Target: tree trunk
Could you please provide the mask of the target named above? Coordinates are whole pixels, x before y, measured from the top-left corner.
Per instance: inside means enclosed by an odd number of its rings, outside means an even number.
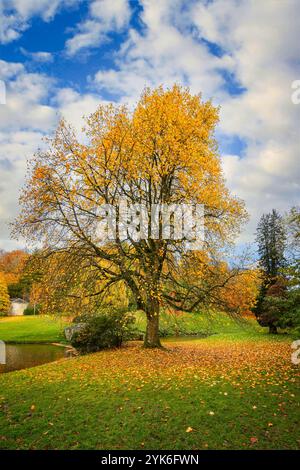
[[[159,302],[152,300],[150,303],[146,313],[147,317],[146,335],[144,341],[144,348],[161,348],[161,345],[159,337]]]
[[[277,328],[277,326],[272,324],[270,324],[269,327],[269,334],[276,334],[278,333]]]

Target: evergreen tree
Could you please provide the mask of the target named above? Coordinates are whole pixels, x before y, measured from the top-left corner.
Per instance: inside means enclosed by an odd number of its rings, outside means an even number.
[[[265,214],[260,219],[257,229],[257,235],[256,240],[258,244],[259,263],[266,276],[267,276],[269,281],[273,278],[276,280],[276,278],[279,274],[281,269],[285,266],[285,256],[284,256],[286,240],[286,236],[284,224],[282,217],[274,208],[271,213]]]
[[[256,234],[256,239],[258,246],[259,264],[263,274],[263,281],[254,311],[257,319],[260,325],[269,327],[270,333],[277,333],[277,329],[278,315],[270,315],[270,309],[265,308],[266,302],[265,300],[271,287],[276,284],[281,276],[281,271],[285,264],[285,255],[286,237],[285,228],[282,216],[273,208],[272,213],[264,214],[259,221]]]

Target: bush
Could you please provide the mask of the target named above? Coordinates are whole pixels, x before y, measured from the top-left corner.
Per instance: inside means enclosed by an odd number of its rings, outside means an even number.
[[[106,309],[94,314],[86,314],[76,317],[72,322],[83,324],[82,328],[72,336],[71,345],[82,352],[94,352],[102,349],[120,347],[123,341],[132,340],[136,333],[133,327],[135,321],[135,317],[129,313],[120,310]]]
[[[271,287],[261,303],[258,320],[261,326],[269,326],[271,331],[276,332],[277,328],[285,329],[290,328],[288,329],[295,328],[297,332],[300,327],[300,289],[295,289],[285,290],[283,294],[279,295],[274,295]],[[272,288],[277,288],[275,284]]]
[[[40,305],[36,305],[35,308],[33,306],[29,306],[24,310],[23,315],[29,316],[30,315],[38,315],[40,313],[41,307]]]

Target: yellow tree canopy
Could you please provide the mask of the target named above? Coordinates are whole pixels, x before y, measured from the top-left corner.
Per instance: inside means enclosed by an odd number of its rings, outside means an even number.
[[[0,272],[2,272],[7,284],[17,283],[23,271],[25,264],[28,259],[29,255],[25,252],[21,250],[14,250],[10,252],[4,252],[0,254]]]
[[[47,253],[54,252],[66,253],[88,270],[92,267],[98,271],[98,278],[109,287],[114,283],[124,282],[131,291],[139,308],[143,309],[147,316],[149,330],[146,335],[146,341],[153,334],[158,335],[158,314],[161,303],[170,299],[163,286],[178,260],[186,246],[181,240],[147,238],[136,241],[130,236],[122,240],[118,233],[111,243],[99,244],[94,235],[103,216],[97,211],[102,203],[116,206],[123,197],[131,204],[143,204],[148,215],[155,204],[202,204],[204,208],[205,232],[205,249],[211,251],[235,237],[246,215],[243,203],[231,195],[225,185],[214,132],[218,119],[218,110],[210,101],[204,102],[199,95],[193,96],[188,89],[175,85],[170,89],[158,88],[144,91],[134,110],[129,110],[126,106],[102,105],[86,119],[85,136],[81,142],[65,121],[61,121],[54,138],[50,140],[48,150],[35,156],[21,200],[23,209],[17,223],[17,231],[30,239],[42,241]],[[150,220],[145,232],[150,233]],[[100,258],[109,264],[97,263]]]
[[[4,315],[7,314],[10,306],[10,299],[8,293],[6,281],[4,276],[1,272],[0,274],[0,315]]]

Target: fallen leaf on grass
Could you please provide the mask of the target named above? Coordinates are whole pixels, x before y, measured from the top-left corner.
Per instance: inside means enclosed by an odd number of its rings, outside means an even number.
[[[194,430],[192,427],[188,427],[186,430],[187,433],[193,432]]]

